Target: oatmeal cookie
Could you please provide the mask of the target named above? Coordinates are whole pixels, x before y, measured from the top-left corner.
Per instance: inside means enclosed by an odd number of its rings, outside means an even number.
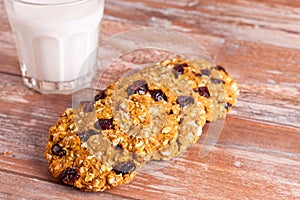
[[[207,121],[213,121],[219,118],[224,117],[229,110],[235,105],[238,93],[238,89],[237,84],[223,67],[218,65],[217,66],[207,61],[197,59],[193,60],[177,59],[170,59],[162,62],[161,61],[161,65],[166,67],[173,71],[173,77],[176,79],[183,79],[188,81],[190,86],[197,95],[199,101],[203,103],[206,111],[206,115]]]
[[[61,179],[64,183],[84,191],[102,191],[113,186],[118,186],[130,182],[136,176],[136,170],[144,164],[143,159],[139,160],[139,157],[130,152],[124,150],[120,147],[113,145],[109,139],[97,128],[98,124],[98,121],[93,110],[93,102],[82,102],[80,107],[76,110],[68,109],[62,113],[56,124],[50,128],[48,141],[44,155],[48,162],[50,171],[54,177]]]
[[[111,120],[111,128],[104,131],[113,143],[120,145],[124,149],[128,150],[142,156],[147,160],[155,153],[164,148],[177,141],[179,130],[185,134],[185,139],[182,138],[182,147],[197,141],[202,131],[202,127],[205,123],[204,110],[202,103],[197,100],[196,95],[185,80],[180,80],[172,79],[172,71],[157,64],[151,66],[145,67],[139,71],[128,75],[122,78],[115,84],[106,89],[102,99],[96,102],[95,106],[98,120]],[[176,154],[165,151],[161,153],[161,157],[169,157]]]
[[[202,127],[205,121],[213,121],[226,115],[234,104],[235,104],[238,92],[237,85],[235,81],[230,76],[222,66],[215,66],[207,61],[197,60],[169,59],[171,60],[162,61],[160,64],[172,71],[172,77],[175,81],[182,80],[186,80],[195,93],[196,99],[204,105],[205,110],[204,117],[202,112],[199,113],[202,119]],[[189,139],[189,136],[183,127],[179,127],[179,133],[177,139],[169,144],[166,148],[160,150],[152,155],[152,160],[167,160],[178,155],[185,150],[187,146],[195,142],[195,141]],[[191,114],[187,115],[189,116],[183,118],[183,120],[190,120]]]
[[[212,121],[225,116],[235,103],[238,91],[236,82],[231,78],[223,67],[214,65],[206,61],[196,60],[170,59],[141,69],[126,75],[103,91],[99,91],[94,100],[81,102],[79,109],[67,109],[61,116],[55,125],[50,128],[48,142],[44,154],[49,164],[49,168],[54,177],[58,177],[65,183],[85,191],[102,191],[109,188],[130,182],[135,176],[138,169],[151,159],[156,160],[167,160],[178,155],[191,144],[197,141],[202,132],[202,128],[206,121]]]

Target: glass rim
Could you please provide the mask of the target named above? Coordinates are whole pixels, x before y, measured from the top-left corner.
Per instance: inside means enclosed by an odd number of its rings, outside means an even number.
[[[65,2],[62,0],[62,2],[44,2],[36,0],[4,0],[10,2],[15,2],[27,5],[44,6],[51,6],[64,5],[68,5],[84,3],[88,1],[92,1],[90,0],[65,0]]]

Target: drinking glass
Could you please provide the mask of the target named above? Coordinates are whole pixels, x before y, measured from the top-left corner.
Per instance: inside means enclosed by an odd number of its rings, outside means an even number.
[[[104,0],[5,0],[6,9],[12,30],[14,34],[22,76],[25,85],[42,93],[58,93],[67,94],[84,87],[89,84],[89,73],[93,68],[96,63],[96,53],[92,53],[97,51],[99,31],[99,25],[103,15],[104,4]],[[84,64],[85,70],[81,69]]]

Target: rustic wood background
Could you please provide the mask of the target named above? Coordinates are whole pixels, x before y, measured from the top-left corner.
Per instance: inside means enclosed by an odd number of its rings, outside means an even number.
[[[42,95],[27,88],[22,83],[14,41],[2,0],[0,4],[0,186],[0,199],[155,199],[300,199],[300,1],[296,0],[139,0],[107,0],[101,30],[103,39],[122,31],[144,26],[167,27],[181,32],[191,37],[204,46],[217,63],[225,66],[239,84],[240,94],[237,105],[227,117],[223,131],[214,149],[207,157],[200,159],[198,153],[200,141],[179,158],[164,164],[164,168],[155,170],[147,168],[138,172],[138,176],[132,183],[100,193],[84,193],[64,185],[52,178],[48,170],[48,166],[43,156],[49,127],[53,124],[64,109],[71,106],[71,95]]]

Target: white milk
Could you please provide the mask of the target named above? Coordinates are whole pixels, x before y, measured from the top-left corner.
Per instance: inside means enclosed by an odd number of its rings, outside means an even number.
[[[6,0],[7,8],[7,10],[12,28],[16,36],[17,46],[23,76],[32,78],[38,81],[55,82],[67,82],[79,78],[78,74],[82,65],[89,55],[97,48],[98,42],[99,23],[103,15],[104,0],[83,0],[67,4],[58,4],[62,2],[71,2],[75,0],[26,0],[23,2],[29,2],[46,4],[48,1],[49,5],[24,4],[16,1]]]

